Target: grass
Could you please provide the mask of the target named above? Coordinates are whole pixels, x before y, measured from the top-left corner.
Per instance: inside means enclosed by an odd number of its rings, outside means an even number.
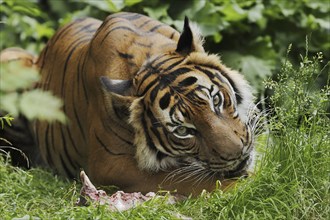
[[[321,90],[315,88],[315,81],[320,73],[319,64],[322,57],[318,55],[312,59],[303,58],[300,67],[294,67],[287,61],[283,67],[278,82],[268,80],[265,85],[275,90],[272,99],[274,108],[269,121],[269,127],[270,133],[264,142],[263,157],[257,162],[255,175],[240,182],[237,188],[225,193],[219,190],[212,193],[206,193],[195,199],[191,198],[185,201],[172,205],[166,204],[164,199],[155,199],[147,202],[133,209],[123,212],[109,212],[105,206],[94,205],[87,207],[78,207],[74,205],[79,196],[80,184],[75,182],[64,180],[45,170],[39,169],[32,169],[27,171],[8,165],[8,159],[0,157],[0,219],[26,218],[55,219],[179,219],[178,213],[196,219],[328,219],[330,211],[330,121],[326,109],[329,105],[330,88],[326,87]]]

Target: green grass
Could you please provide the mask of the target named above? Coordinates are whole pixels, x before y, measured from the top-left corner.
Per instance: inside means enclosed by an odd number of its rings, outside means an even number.
[[[64,180],[44,170],[38,169],[24,170],[10,166],[6,158],[0,159],[0,219],[20,218],[27,215],[44,219],[178,219],[177,213],[197,219],[323,219],[327,219],[330,215],[330,121],[325,109],[329,106],[329,99],[330,91],[328,87],[321,90],[314,87],[316,78],[320,72],[319,67],[320,55],[311,60],[303,59],[300,67],[295,68],[287,61],[280,74],[278,82],[268,81],[265,85],[274,89],[274,95],[271,102],[275,105],[269,121],[269,134],[262,145],[263,157],[257,162],[255,175],[240,182],[237,188],[225,193],[219,190],[212,193],[206,193],[195,199],[191,198],[185,201],[172,205],[166,204],[164,199],[155,199],[147,202],[136,208],[123,212],[111,212],[104,206],[93,205],[88,207],[78,207],[74,205],[79,196],[80,184],[75,182]]]

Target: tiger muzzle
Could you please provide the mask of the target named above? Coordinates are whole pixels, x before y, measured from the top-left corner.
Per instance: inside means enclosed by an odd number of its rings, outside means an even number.
[[[229,178],[238,177],[247,175],[247,171],[246,171],[248,167],[250,160],[250,156],[247,156],[245,159],[238,163],[238,165],[234,169],[227,171],[224,172],[224,177]]]

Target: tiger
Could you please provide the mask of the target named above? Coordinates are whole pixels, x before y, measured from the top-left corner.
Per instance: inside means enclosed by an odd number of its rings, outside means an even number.
[[[66,124],[36,120],[27,126],[31,137],[29,141],[33,140],[34,154],[38,153],[43,165],[51,168],[56,173],[67,178],[76,178],[83,169],[93,182],[99,185],[114,185],[127,192],[146,192],[162,190],[174,191],[183,195],[198,195],[204,190],[211,192],[218,187],[226,189],[236,182],[237,177],[245,176],[253,158],[255,142],[255,121],[250,113],[254,100],[253,89],[242,74],[225,66],[218,55],[206,52],[203,46],[204,41],[197,26],[193,24],[185,17],[181,33],[168,25],[144,15],[135,13],[121,12],[109,15],[103,22],[93,18],[81,18],[61,27],[47,43],[38,58],[22,57],[29,60],[31,66],[39,70],[41,79],[36,86],[45,91],[49,91],[63,100],[63,111],[69,120]]]

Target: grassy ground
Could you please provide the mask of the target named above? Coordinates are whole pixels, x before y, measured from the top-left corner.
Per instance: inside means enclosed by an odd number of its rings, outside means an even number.
[[[319,72],[318,67],[320,56],[312,60],[303,59],[300,68],[293,68],[290,63],[286,64],[280,74],[278,83],[270,81],[265,84],[275,90],[272,100],[275,105],[273,112],[274,116],[269,120],[270,135],[262,142],[265,146],[261,149],[264,156],[257,162],[255,175],[240,182],[237,188],[225,193],[218,190],[210,194],[204,194],[198,198],[188,200],[172,205],[167,205],[162,198],[149,201],[138,207],[124,212],[111,212],[104,206],[78,207],[74,205],[79,196],[80,184],[63,180],[44,170],[36,169],[26,171],[10,166],[5,158],[0,159],[0,219],[29,219],[28,216],[39,219],[179,219],[179,214],[197,219],[327,219],[330,215],[330,121],[326,113],[326,107],[329,103],[329,87],[321,91],[314,88],[314,83]]]

